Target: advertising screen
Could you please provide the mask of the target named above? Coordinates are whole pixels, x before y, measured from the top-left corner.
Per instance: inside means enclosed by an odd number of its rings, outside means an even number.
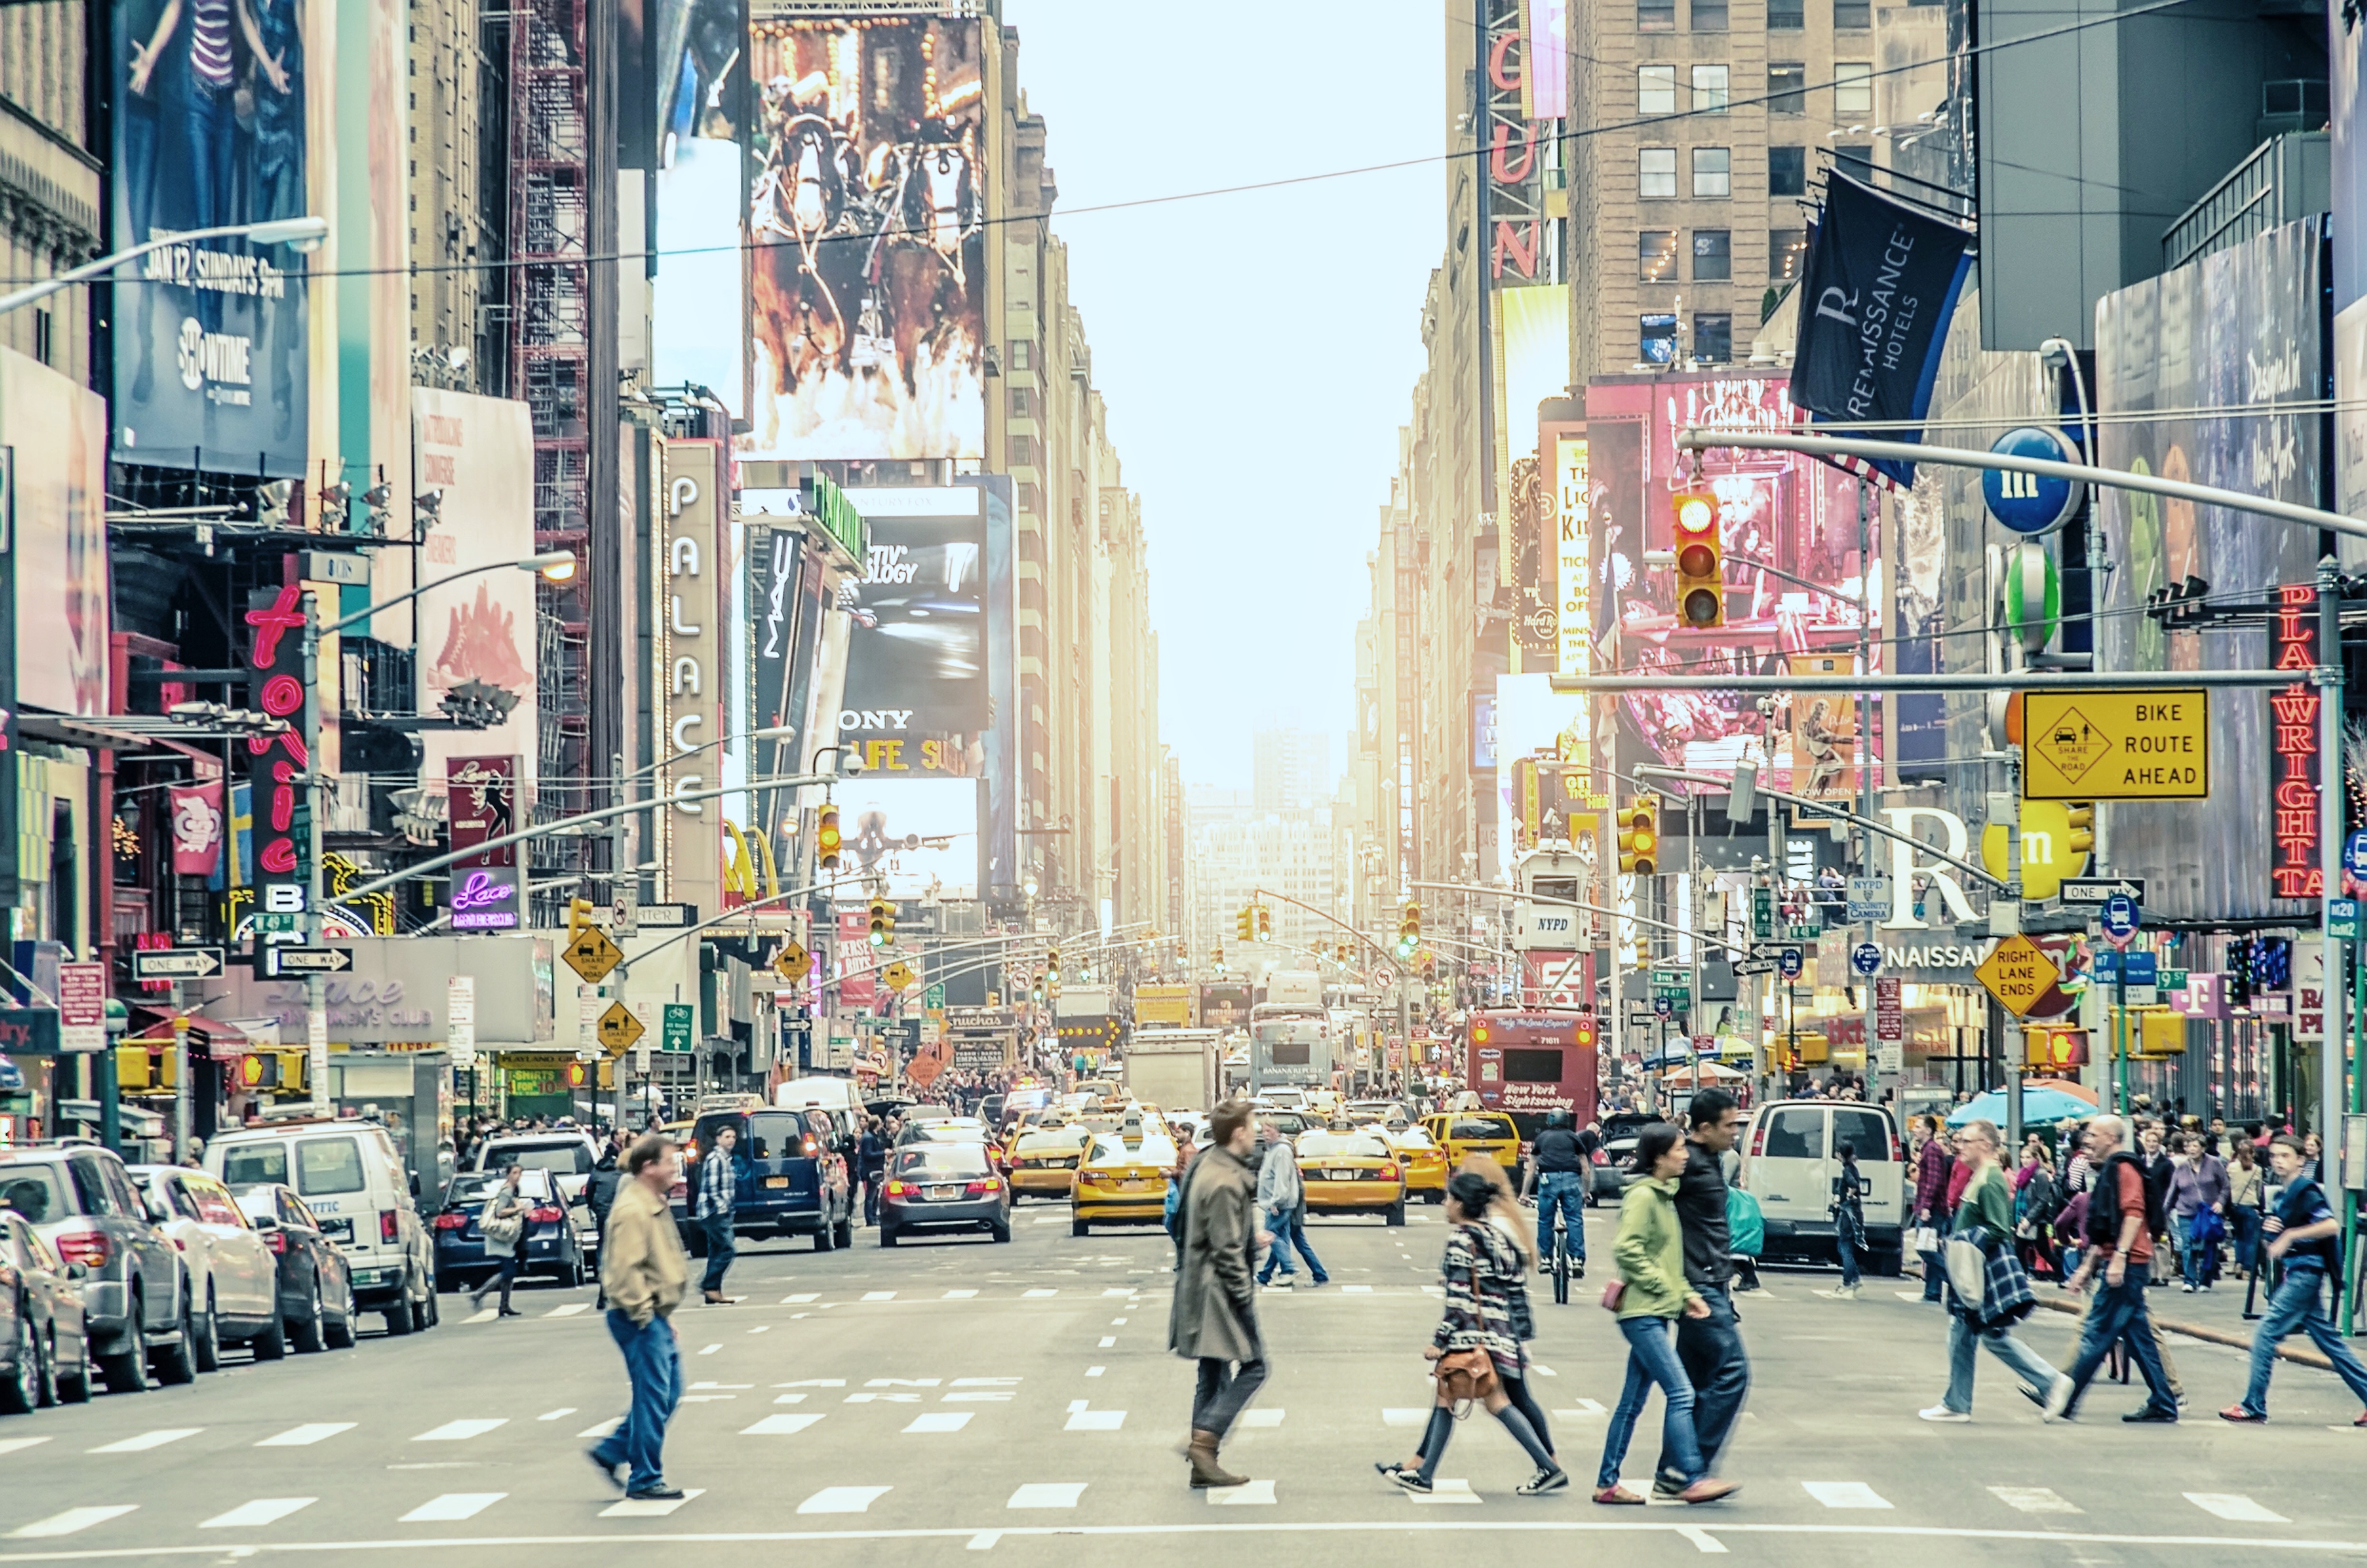
[[[421,387],[413,390],[413,472],[418,488],[443,491],[438,518],[417,552],[419,579],[425,584],[527,557],[536,551],[533,508],[534,450],[530,415],[525,403]],[[536,628],[537,576],[525,571],[481,570],[445,587],[430,587],[414,601],[420,709],[432,713],[454,690],[472,681],[506,690],[518,699],[503,722],[485,731],[429,731],[421,735],[428,778],[437,777],[455,755],[513,754],[520,756],[528,796],[538,746]],[[376,618],[379,631],[400,643],[404,632],[386,623],[407,621],[412,613],[406,606]]]
[[[652,362],[659,385],[696,384],[708,389],[737,415],[744,413],[744,163],[746,84],[743,11],[735,0],[647,0],[654,93],[652,231],[660,259],[651,281]]]
[[[69,715],[97,717],[109,711],[110,563],[105,525],[106,407],[101,398],[31,358],[0,347],[0,450],[13,454],[13,462],[0,471],[0,526],[10,522],[9,481],[13,471],[13,537],[4,540],[15,553],[17,695],[23,704]]]
[[[300,0],[240,0],[239,5],[155,5],[153,0],[118,0],[114,11],[111,248],[126,248],[177,233],[305,215],[308,205],[306,119],[307,55]],[[218,237],[164,245],[122,272],[113,323],[115,458],[127,462],[300,477],[306,470],[309,351],[304,258],[290,248]]]
[[[842,585],[838,604],[852,619],[839,728],[842,741],[863,744],[869,767],[968,775],[980,770],[973,754],[988,718],[984,492],[974,486],[851,489],[847,496],[869,523],[868,558],[863,578]]]
[[[872,877],[883,878],[889,900],[969,900],[978,897],[980,790],[975,779],[956,778],[878,778],[867,775],[835,786],[833,793],[840,813],[847,878],[840,883],[841,897],[859,902],[869,896],[865,888]]]
[[[779,459],[980,459],[984,445],[985,131],[983,30],[978,20],[917,16],[775,17],[758,14],[751,29],[749,57],[756,92],[747,183],[750,432],[738,445],[742,455]]]

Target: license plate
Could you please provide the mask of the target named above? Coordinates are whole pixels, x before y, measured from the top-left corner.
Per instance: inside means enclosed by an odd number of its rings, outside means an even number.
[[[790,1183],[786,1176],[770,1176],[764,1178],[764,1185],[766,1189],[786,1189]]]
[[[1346,1181],[1357,1179],[1357,1173],[1346,1170],[1331,1170],[1325,1173],[1328,1179],[1335,1181]]]
[[[956,1196],[957,1189],[951,1186],[930,1186],[925,1188],[925,1196],[931,1199],[949,1199]]]
[[[354,1237],[353,1221],[349,1219],[318,1217],[323,1234],[336,1240],[350,1244]]]

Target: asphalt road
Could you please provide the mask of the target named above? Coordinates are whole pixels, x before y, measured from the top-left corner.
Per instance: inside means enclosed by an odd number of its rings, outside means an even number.
[[[1488,1550],[1725,1554],[1776,1563],[1946,1562],[2227,1562],[2367,1552],[2367,1435],[2346,1425],[2358,1411],[2330,1374],[2281,1367],[2267,1428],[2225,1428],[2209,1414],[2240,1392],[2239,1355],[2181,1341],[2176,1354],[2193,1408],[2179,1427],[2124,1427],[2136,1393],[2100,1385],[2078,1426],[2046,1427],[1985,1357],[1973,1426],[1920,1423],[1945,1381],[1940,1310],[1898,1299],[1914,1282],[1879,1282],[1856,1302],[1830,1299],[1831,1274],[1778,1273],[1743,1307],[1757,1381],[1725,1471],[1746,1485],[1718,1506],[1602,1509],[1586,1498],[1622,1365],[1614,1330],[1583,1287],[1563,1309],[1540,1290],[1539,1385],[1573,1489],[1544,1499],[1512,1495],[1528,1467],[1508,1437],[1482,1415],[1457,1428],[1433,1498],[1410,1499],[1381,1483],[1371,1462],[1410,1452],[1429,1396],[1419,1352],[1433,1322],[1437,1210],[1396,1231],[1363,1220],[1311,1227],[1334,1283],[1262,1301],[1275,1374],[1226,1457],[1257,1482],[1235,1494],[1191,1493],[1175,1445],[1186,1426],[1190,1369],[1164,1352],[1169,1245],[1155,1229],[1071,1238],[1062,1206],[1023,1208],[1010,1245],[957,1239],[813,1256],[803,1244],[754,1244],[733,1270],[733,1307],[686,1305],[677,1317],[691,1390],[666,1449],[670,1480],[693,1493],[682,1504],[621,1504],[580,1455],[624,1403],[622,1367],[586,1291],[522,1289],[523,1321],[470,1321],[457,1297],[430,1334],[250,1367],[239,1352],[199,1383],[0,1420],[0,1562],[223,1560],[292,1552],[530,1565],[642,1561],[635,1543],[702,1553],[742,1542],[812,1562],[1077,1562],[1079,1548],[1159,1566],[1226,1551],[1336,1562],[1455,1550],[1403,1532],[1505,1532]],[[2050,1359],[2067,1359],[2071,1319],[2044,1314],[2028,1336]],[[1647,1478],[1659,1427],[1655,1403],[1625,1470]],[[1607,1211],[1592,1226],[1598,1259],[1608,1246]]]

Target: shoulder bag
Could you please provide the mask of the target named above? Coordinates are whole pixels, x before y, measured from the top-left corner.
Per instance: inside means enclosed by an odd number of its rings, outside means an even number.
[[[525,1231],[525,1220],[521,1205],[512,1201],[504,1210],[502,1199],[497,1199],[488,1203],[479,1223],[481,1233],[489,1253],[505,1253],[514,1250]]]
[[[1501,1386],[1492,1356],[1483,1345],[1446,1352],[1435,1362],[1433,1369],[1439,1392],[1451,1404],[1467,1405],[1473,1402],[1483,1402],[1499,1392]],[[1480,1329],[1486,1328],[1486,1309],[1477,1277],[1476,1259],[1470,1287],[1474,1316]]]

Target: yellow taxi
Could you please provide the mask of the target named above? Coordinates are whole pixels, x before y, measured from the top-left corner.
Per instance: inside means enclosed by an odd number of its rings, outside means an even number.
[[[1379,1129],[1370,1128],[1353,1131],[1308,1131],[1296,1140],[1298,1162],[1308,1215],[1365,1213],[1382,1214],[1390,1225],[1404,1224],[1407,1183],[1393,1148]]]
[[[1058,1124],[1023,1130],[1014,1142],[1005,1164],[1014,1206],[1027,1197],[1061,1198],[1070,1196],[1078,1165],[1093,1137],[1088,1130],[1074,1125]]]
[[[1496,1160],[1508,1173],[1518,1174],[1521,1137],[1510,1116],[1496,1112],[1464,1110],[1424,1117],[1422,1125],[1433,1140],[1443,1147],[1449,1167],[1457,1165],[1471,1153],[1484,1153]]]
[[[1071,1195],[1073,1236],[1087,1235],[1095,1222],[1163,1223],[1167,1193],[1179,1153],[1163,1121],[1133,1109],[1125,1116],[1115,1131],[1095,1133],[1077,1169]]]
[[[1424,1130],[1409,1125],[1397,1126],[1382,1123],[1367,1129],[1385,1137],[1399,1159],[1409,1196],[1419,1195],[1422,1201],[1433,1204],[1443,1203],[1450,1168],[1446,1154]]]

